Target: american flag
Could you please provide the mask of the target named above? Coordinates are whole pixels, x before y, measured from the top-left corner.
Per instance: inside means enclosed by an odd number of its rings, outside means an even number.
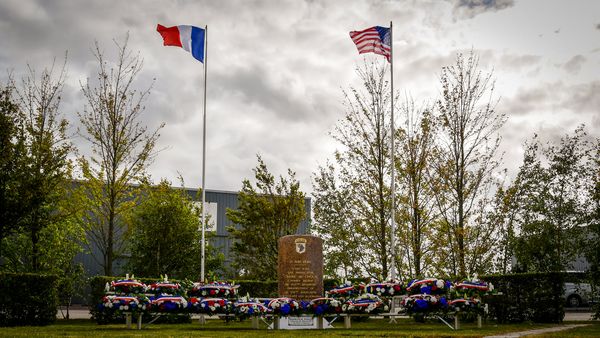
[[[373,53],[385,56],[390,63],[391,55],[391,44],[390,29],[385,27],[376,26],[360,31],[352,31],[349,33],[351,38],[356,45],[359,52],[359,54],[368,53],[372,52]]]

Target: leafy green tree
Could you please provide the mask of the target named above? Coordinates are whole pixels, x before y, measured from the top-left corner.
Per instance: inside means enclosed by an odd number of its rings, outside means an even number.
[[[438,217],[436,210],[434,190],[436,186],[437,178],[432,171],[434,159],[437,153],[435,141],[436,132],[435,127],[435,121],[431,114],[431,109],[427,107],[417,108],[413,101],[407,98],[401,110],[403,118],[400,123],[396,138],[398,145],[396,165],[398,176],[398,185],[397,189],[400,193],[399,204],[397,208],[399,228],[400,249],[403,259],[396,261],[403,264],[397,270],[407,273],[407,278],[422,277],[426,274],[432,272],[435,249],[439,243],[434,236],[434,230]]]
[[[19,230],[20,221],[23,217],[22,208],[24,204],[19,198],[20,184],[19,176],[21,172],[19,168],[19,160],[24,154],[23,144],[24,142],[23,135],[19,133],[19,129],[17,123],[18,111],[18,107],[14,101],[13,94],[13,88],[10,85],[0,88],[0,155],[0,195],[0,258],[2,254],[1,240]]]
[[[28,73],[22,80],[20,86],[16,86],[13,79],[13,85],[16,89],[16,102],[18,106],[18,126],[22,129],[18,132],[23,136],[23,153],[20,158],[18,167],[21,182],[19,194],[19,200],[23,202],[25,216],[21,223],[24,230],[29,234],[31,249],[31,256],[30,260],[32,271],[39,271],[40,265],[40,234],[47,227],[61,222],[65,215],[57,211],[59,202],[64,198],[68,180],[71,176],[71,164],[68,158],[73,149],[72,145],[66,134],[68,124],[66,119],[62,118],[60,110],[61,95],[66,75],[66,60],[59,72],[55,72],[54,64],[50,69],[44,69],[38,77],[34,69],[29,66]]]
[[[440,251],[440,261],[446,261],[446,273],[457,276],[464,276],[476,272],[484,272],[490,264],[493,257],[494,229],[487,226],[484,221],[485,207],[495,184],[492,174],[499,168],[497,153],[501,138],[498,132],[506,120],[504,115],[495,110],[496,101],[493,100],[494,86],[491,73],[482,74],[478,67],[478,57],[472,53],[466,58],[459,53],[455,65],[442,68],[440,79],[442,92],[442,96],[437,102],[437,115],[439,130],[437,137],[440,152],[436,155],[435,174],[440,181],[439,187],[435,189],[437,205],[443,221],[440,228],[440,237],[448,242],[447,251]]]
[[[288,178],[280,176],[278,180],[269,171],[261,157],[257,155],[258,165],[253,170],[255,177],[255,186],[247,179],[243,180],[241,190],[238,196],[238,209],[228,209],[226,215],[235,224],[227,229],[233,241],[232,250],[234,259],[233,266],[244,277],[266,280],[277,280],[278,250],[278,239],[283,236],[296,234],[300,222],[306,218],[305,203],[305,195],[300,189],[300,185],[292,171],[288,169]]]
[[[386,68],[373,65],[356,70],[363,83],[364,91],[352,87],[345,95],[346,114],[332,133],[333,138],[341,144],[342,148],[334,153],[334,163],[320,168],[314,175],[313,184],[315,201],[314,206],[315,232],[324,238],[324,250],[329,274],[336,274],[335,265],[341,270],[357,275],[367,275],[377,278],[387,278],[390,270],[390,222],[391,218],[390,193],[390,171],[391,167],[390,152],[390,104],[389,83],[385,80]]]
[[[82,250],[81,244],[84,240],[84,231],[78,224],[71,197],[71,164],[67,157],[73,149],[66,133],[67,123],[60,113],[61,94],[66,76],[66,60],[61,69],[55,72],[55,65],[37,75],[33,67],[28,67],[28,73],[19,84],[11,77],[9,87],[2,91],[2,119],[3,125],[2,192],[2,220],[19,227],[13,232],[3,231],[2,245],[5,262],[3,270],[11,271],[52,273],[59,276],[61,304],[69,305],[72,297],[82,284],[83,266],[74,263],[74,256]]]
[[[600,246],[597,245],[600,243],[600,138],[597,138],[592,144],[589,154],[590,155],[586,164],[586,181],[585,185],[586,197],[584,201],[586,208],[586,213],[588,221],[588,231],[586,240],[587,244],[586,256],[590,264],[591,280],[597,290],[600,290]],[[593,307],[595,319],[600,318],[600,304],[596,303]]]
[[[105,275],[113,275],[113,261],[123,253],[126,230],[123,215],[134,206],[139,195],[131,184],[144,180],[147,167],[156,154],[154,150],[161,126],[151,132],[142,123],[143,102],[149,93],[150,87],[140,91],[135,88],[136,79],[142,69],[143,63],[139,55],[132,55],[127,48],[128,36],[122,45],[115,40],[118,54],[115,64],[111,66],[106,60],[97,42],[93,51],[99,67],[96,82],[87,81],[81,88],[87,104],[79,117],[85,131],[82,135],[91,145],[93,153],[90,157],[80,157],[79,161],[83,179],[82,184],[86,191],[82,196],[88,210],[85,220],[88,227],[89,244],[98,248],[103,257],[93,257],[103,266]]]
[[[313,175],[313,185],[316,189],[313,193],[315,200],[313,207],[316,222],[312,225],[316,233],[323,239],[324,253],[324,272],[327,276],[344,280],[362,275],[362,271],[358,263],[361,256],[359,247],[361,242],[358,234],[354,231],[355,227],[351,226],[352,221],[350,208],[347,207],[352,199],[351,193],[346,189],[344,191],[337,181],[335,167],[329,163],[325,167],[320,167],[318,172]]]
[[[516,204],[519,198],[519,188],[515,185],[511,185],[505,188],[505,184],[499,184],[494,198],[490,201],[491,209],[485,216],[485,221],[488,225],[497,229],[498,235],[495,247],[496,249],[496,256],[493,263],[493,271],[506,274],[512,271],[512,266],[514,255],[514,244],[516,237],[517,218],[519,209]]]
[[[172,188],[169,181],[162,179],[158,186],[152,186],[147,183],[142,186],[142,196],[128,217],[130,258],[127,265],[130,272],[143,276],[158,276],[164,274],[180,279],[200,280],[201,251],[201,233],[199,232],[200,220],[199,210],[195,208],[192,200],[184,189],[176,189]],[[220,273],[223,257],[215,253],[212,247],[208,247],[206,266],[209,275]]]
[[[536,138],[527,145],[523,163],[514,184],[519,193],[515,205],[517,212],[516,222],[518,229],[517,239],[514,244],[514,251],[518,264],[518,269],[526,271],[559,271],[569,269],[568,263],[581,253],[582,227],[589,222],[588,214],[585,210],[586,182],[586,171],[585,162],[589,153],[589,147],[583,127],[579,127],[572,136],[568,135],[562,138],[559,144],[552,144],[542,147]]]

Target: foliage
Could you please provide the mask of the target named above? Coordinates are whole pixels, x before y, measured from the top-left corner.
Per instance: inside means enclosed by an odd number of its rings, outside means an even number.
[[[143,102],[149,93],[150,88],[139,91],[133,87],[142,68],[143,63],[139,55],[133,55],[127,48],[128,36],[122,44],[115,42],[118,55],[115,65],[109,65],[97,42],[93,51],[94,56],[98,62],[98,71],[96,83],[88,81],[80,86],[87,103],[83,111],[78,114],[85,131],[82,135],[90,144],[94,153],[88,158],[80,156],[79,161],[83,177],[82,186],[84,190],[81,203],[85,205],[88,212],[85,218],[91,246],[98,247],[103,257],[94,257],[101,265],[107,275],[112,274],[114,260],[123,253],[125,225],[122,216],[135,205],[137,194],[131,184],[140,181],[145,175],[145,171],[155,154],[155,146],[161,126],[151,132],[142,123]]]
[[[568,270],[573,268],[567,265],[580,253],[583,226],[588,224],[584,198],[587,181],[584,165],[589,153],[589,146],[585,140],[585,133],[582,126],[572,136],[564,136],[558,145],[550,144],[543,148],[536,137],[527,145],[522,165],[512,187],[515,191],[511,207],[515,212],[514,222],[517,231],[513,250],[518,264],[516,268],[520,271],[535,272]]]
[[[431,114],[430,107],[417,108],[413,101],[407,98],[402,108],[404,121],[400,123],[396,138],[398,145],[396,165],[398,176],[398,186],[396,190],[400,192],[399,204],[397,208],[397,217],[398,223],[408,225],[399,227],[399,238],[401,259],[396,261],[401,264],[398,271],[408,276],[421,277],[425,274],[433,272],[432,267],[435,257],[434,253],[441,242],[435,238],[434,230],[438,217],[435,206],[434,190],[438,177],[432,173],[434,159],[438,150],[435,143],[436,130],[435,121]]]
[[[387,278],[390,268],[390,234],[389,223],[391,218],[390,193],[390,129],[387,122],[390,118],[390,106],[389,83],[385,80],[386,68],[373,65],[365,67],[356,70],[365,87],[363,91],[352,87],[344,92],[346,111],[344,118],[336,126],[332,136],[343,148],[334,153],[335,163],[322,166],[313,174],[314,204],[314,231],[323,238],[326,264],[325,273],[332,277],[346,277],[366,274],[382,280]]]
[[[142,194],[138,205],[134,207],[127,219],[129,231],[129,250],[131,255],[126,266],[128,271],[145,276],[158,276],[168,272],[173,278],[182,279],[199,280],[201,250],[199,245],[201,238],[198,229],[200,225],[199,211],[195,208],[191,199],[184,189],[172,189],[169,181],[163,179],[156,187],[147,183],[141,186],[140,190]],[[222,257],[217,255],[209,246],[206,264],[208,273],[215,273],[221,268]]]
[[[442,97],[437,102],[436,116],[438,120],[439,131],[438,136],[439,152],[436,156],[437,160],[434,164],[435,174],[440,181],[434,190],[436,194],[436,202],[442,218],[438,236],[448,242],[447,247],[440,247],[438,261],[443,262],[442,270],[447,274],[465,277],[469,274],[485,271],[490,264],[493,254],[492,248],[495,228],[484,222],[484,209],[494,181],[492,175],[499,165],[496,155],[500,142],[498,131],[505,122],[505,116],[497,112],[493,101],[494,85],[491,74],[482,74],[478,68],[478,57],[472,53],[465,59],[460,53],[454,66],[443,67],[440,79],[442,90]]]
[[[276,297],[278,294],[278,281],[271,281],[243,280],[239,280],[234,283],[240,286],[237,291],[239,296],[244,296],[248,295],[252,297]]]
[[[233,264],[240,274],[248,278],[277,279],[278,250],[277,245],[279,237],[295,234],[300,223],[306,216],[304,201],[305,195],[300,189],[300,185],[295,177],[295,173],[288,169],[288,178],[280,176],[278,180],[269,171],[261,157],[257,155],[258,165],[253,170],[256,181],[255,188],[247,178],[242,183],[242,188],[238,195],[239,205],[237,210],[228,209],[226,215],[236,225],[226,228],[234,242],[232,248],[234,260]]]
[[[18,124],[19,110],[14,100],[12,87],[9,85],[0,88],[0,155],[0,196],[0,257],[2,257],[2,246],[1,242],[3,238],[7,237],[18,230],[24,214],[22,209],[25,203],[19,196],[22,182],[20,174],[19,161],[24,154],[24,135],[20,133]]]
[[[590,155],[586,164],[586,179],[584,184],[585,198],[584,202],[585,212],[587,216],[588,232],[585,240],[587,249],[585,253],[590,265],[591,280],[594,285],[596,290],[600,290],[600,246],[596,245],[600,242],[600,138],[597,138],[592,145],[589,154]],[[600,302],[594,305],[595,318],[600,318]]]
[[[5,168],[3,188],[10,188],[14,194],[2,199],[9,204],[3,205],[3,219],[19,227],[19,231],[11,233],[8,228],[0,245],[3,247],[4,271],[23,272],[40,272],[58,275],[60,303],[68,306],[72,297],[78,293],[83,271],[82,267],[73,263],[74,256],[81,251],[81,244],[84,239],[83,229],[74,221],[78,217],[72,202],[70,185],[71,165],[67,157],[73,149],[66,134],[67,120],[61,117],[60,109],[61,95],[66,76],[65,64],[57,73],[54,63],[50,69],[44,69],[39,76],[33,68],[28,67],[28,72],[18,85],[11,75],[9,87],[3,91],[2,106],[3,116],[12,120],[12,126],[7,125],[6,133],[12,133],[10,141],[12,145],[6,144]],[[12,209],[4,212],[4,207]]]
[[[53,275],[34,274],[26,273],[0,273],[0,319],[0,326],[35,325],[47,325],[55,323],[58,303],[57,286],[57,276]]]
[[[68,124],[66,119],[62,118],[60,111],[61,95],[66,77],[66,60],[61,69],[56,73],[54,67],[44,69],[38,77],[34,69],[29,66],[27,75],[23,77],[19,85],[11,78],[11,85],[15,90],[15,101],[18,108],[15,118],[18,129],[19,157],[17,166],[19,183],[18,190],[21,216],[19,222],[30,241],[31,250],[28,260],[32,272],[41,271],[40,263],[41,247],[40,238],[41,232],[47,227],[61,222],[65,214],[57,211],[59,202],[64,198],[66,185],[71,173],[71,166],[67,156],[72,152],[72,146],[66,134]]]
[[[82,251],[81,243],[85,240],[85,234],[79,223],[70,218],[65,218],[59,223],[53,223],[41,230],[39,236],[39,249],[38,257],[39,271],[57,276],[59,304],[68,307],[63,316],[67,317],[72,298],[82,294],[83,287],[84,272],[82,264],[74,261],[75,255]],[[4,271],[23,273],[32,271],[28,257],[31,257],[31,249],[29,233],[18,233],[5,238],[3,245],[5,262]]]
[[[507,323],[529,321],[544,323],[557,323],[562,322],[564,315],[564,281],[568,278],[566,273],[556,272],[548,272],[544,273],[532,273],[482,276],[482,278],[492,283],[501,294],[484,298],[484,302],[489,304],[491,316],[495,318],[500,323]]]

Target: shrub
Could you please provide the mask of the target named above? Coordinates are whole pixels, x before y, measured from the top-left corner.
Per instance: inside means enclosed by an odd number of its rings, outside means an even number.
[[[240,285],[238,290],[238,294],[241,298],[248,294],[252,297],[263,298],[268,298],[277,297],[278,293],[278,281],[266,281],[244,280],[239,281],[235,281],[235,284]]]
[[[501,295],[488,296],[484,298],[484,302],[488,304],[490,315],[500,323],[531,321],[542,323],[561,323],[564,317],[564,302],[563,297],[565,280],[569,277],[567,273],[559,272],[551,272],[547,273],[524,273],[505,275],[493,275],[483,276],[482,279],[494,284],[496,291],[501,292]]]
[[[25,273],[0,273],[0,326],[35,325],[47,325],[53,323],[56,319],[58,300],[57,285],[58,277],[55,275],[49,275]]]

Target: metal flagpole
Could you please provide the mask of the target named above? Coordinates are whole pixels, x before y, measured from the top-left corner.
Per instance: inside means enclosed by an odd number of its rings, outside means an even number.
[[[391,271],[390,276],[392,280],[396,280],[395,253],[395,244],[396,240],[395,235],[396,226],[395,221],[395,149],[394,134],[395,130],[394,123],[394,104],[393,69],[393,32],[392,21],[390,21],[390,66],[391,88],[391,189],[391,236]]]
[[[204,96],[203,119],[203,142],[202,165],[202,205],[201,209],[202,213],[201,220],[202,233],[201,240],[201,282],[205,282],[205,213],[205,202],[206,198],[205,191],[205,174],[206,152],[206,112],[207,82],[207,24],[205,27],[205,31],[204,62]]]

